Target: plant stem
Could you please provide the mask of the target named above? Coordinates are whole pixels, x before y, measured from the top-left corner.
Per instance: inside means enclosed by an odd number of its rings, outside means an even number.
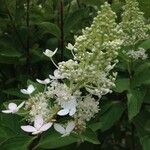
[[[108,0],[108,3],[111,4],[113,3],[113,0]]]
[[[64,20],[63,22],[64,16],[64,4],[63,0],[61,0],[60,3],[60,26],[61,32],[60,43],[61,55],[61,59],[63,62],[64,56]]]
[[[132,138],[132,150],[133,150],[137,149],[135,147],[134,134],[134,126],[135,125],[131,124],[131,132],[132,136],[131,134]]]
[[[22,40],[22,39],[18,31],[12,16],[10,12],[7,4],[6,1],[4,1],[5,3],[6,12],[8,15],[10,19],[13,29],[15,32],[17,36],[18,40],[22,46],[23,50],[24,49],[26,48],[23,41]]]
[[[30,0],[28,0],[26,1],[27,5],[26,20],[27,31],[27,35],[26,48],[26,70],[28,74],[30,71],[30,42],[29,44],[30,40],[30,30],[29,32],[30,28],[29,21],[30,21],[29,16],[30,2]]]
[[[78,7],[80,8],[80,4],[79,0],[76,0],[77,2]]]

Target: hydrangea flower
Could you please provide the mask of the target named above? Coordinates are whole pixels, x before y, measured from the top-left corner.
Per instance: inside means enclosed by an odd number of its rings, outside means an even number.
[[[22,102],[21,104],[17,106],[15,103],[9,103],[8,108],[8,110],[2,110],[3,113],[12,113],[13,114],[18,112],[21,107],[23,107],[23,106],[25,102]]]
[[[36,116],[34,122],[34,126],[28,125],[24,126],[20,126],[22,127],[20,128],[26,132],[32,133],[33,135],[42,133],[43,132],[47,130],[51,127],[53,123],[52,122],[46,123],[44,123],[44,121],[41,115],[37,115],[39,116]]]
[[[66,127],[65,129],[61,124],[55,123],[54,125],[54,129],[61,134],[62,134],[62,137],[69,135],[74,129],[75,127],[75,122],[74,121],[68,122],[67,126]]]
[[[20,91],[24,94],[28,94],[29,95],[35,91],[35,89],[33,85],[30,85],[26,88],[28,89],[21,89]]]
[[[37,79],[35,80],[41,84],[47,85],[48,84],[51,82],[49,78],[48,78],[44,80]]]
[[[42,53],[45,53],[43,54],[50,58],[52,58],[56,53],[58,49],[57,47],[54,51],[52,51],[48,49],[44,50],[46,51]]]
[[[72,100],[62,103],[62,106],[60,107],[64,108],[59,111],[58,112],[57,114],[61,116],[64,116],[68,114],[71,116],[73,116],[75,114],[76,110],[77,103],[75,97],[72,97]]]

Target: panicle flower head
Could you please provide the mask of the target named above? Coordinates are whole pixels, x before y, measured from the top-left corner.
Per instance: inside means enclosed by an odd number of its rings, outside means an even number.
[[[122,23],[121,21],[120,26],[123,30],[124,34],[123,38],[124,42],[123,45],[125,46],[129,46],[137,44],[140,41],[147,39],[149,36],[147,32],[149,31],[148,27],[145,23],[145,18],[144,20],[143,12],[141,12],[138,6],[139,6],[138,2],[135,0],[126,0],[126,4],[123,8],[124,11],[122,15]]]
[[[116,15],[111,9],[110,4],[106,3],[101,7],[101,11],[99,11],[97,16],[95,17],[91,26],[86,28],[82,31],[82,35],[79,36],[75,38],[74,50],[75,54],[75,60],[71,60],[64,62],[59,63],[59,69],[66,78],[70,80],[74,83],[78,85],[78,87],[76,88],[86,87],[86,86],[98,89],[98,93],[108,93],[101,90],[106,88],[108,92],[111,91],[107,89],[109,89],[113,87],[114,83],[114,79],[110,74],[111,69],[108,71],[108,66],[110,67],[109,68],[113,68],[117,62],[118,48],[119,50],[122,43],[122,40],[120,40],[120,36],[121,38],[123,32],[122,31],[117,24],[115,20],[116,20]],[[101,97],[101,94],[99,94],[99,97]]]

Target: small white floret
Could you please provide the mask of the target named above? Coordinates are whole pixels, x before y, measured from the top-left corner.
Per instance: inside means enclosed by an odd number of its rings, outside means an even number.
[[[39,134],[47,130],[51,127],[53,123],[52,122],[46,123],[44,125],[43,117],[41,115],[37,115],[35,118],[34,122],[34,126],[28,125],[24,126],[20,126],[22,127],[20,128],[26,132],[32,133],[34,135]]]
[[[33,85],[30,85],[26,88],[28,89],[21,89],[20,91],[24,94],[28,94],[29,95],[35,91],[35,89]]]
[[[38,83],[47,85],[48,84],[51,82],[49,78],[48,78],[44,80],[36,79],[36,80]]]
[[[8,110],[2,110],[3,113],[10,113],[14,114],[18,112],[20,108],[24,105],[25,102],[22,102],[21,104],[17,106],[15,103],[9,103],[8,108]]]
[[[58,49],[57,47],[55,50],[56,51],[52,51],[48,49],[44,50],[46,51],[42,53],[45,53],[43,54],[50,58],[52,58],[56,53]]]
[[[69,135],[70,135],[70,133],[74,130],[75,126],[75,123],[76,122],[72,121],[68,123],[65,129],[61,124],[55,123],[54,125],[54,129],[61,134],[62,134],[62,137]]]

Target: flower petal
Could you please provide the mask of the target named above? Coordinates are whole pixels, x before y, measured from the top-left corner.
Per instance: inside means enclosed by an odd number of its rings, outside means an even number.
[[[57,78],[51,75],[49,75],[49,78],[53,80],[54,80],[56,79]]]
[[[26,125],[28,126],[21,126],[21,129],[25,131],[26,132],[36,132],[37,131],[36,128],[32,127],[34,126]]]
[[[60,116],[64,116],[68,114],[69,113],[69,109],[63,109],[57,112],[59,113],[56,113]]]
[[[53,123],[50,122],[45,124],[40,128],[40,132],[41,130],[42,132],[47,130],[51,127]]]
[[[27,89],[27,90],[29,94],[33,93],[34,90],[35,92],[35,90],[34,86],[30,84]]]
[[[35,118],[34,123],[34,127],[38,130],[41,128],[44,122],[42,116],[43,115],[37,115]]]
[[[64,78],[61,74],[61,73],[57,68],[54,72],[54,77],[57,79],[63,79]]]
[[[71,132],[71,130],[72,132],[75,127],[75,123],[76,122],[72,121],[70,122],[69,122],[66,128],[66,133],[70,134]]]
[[[76,110],[76,108],[71,108],[73,109],[70,109],[69,115],[72,116],[75,114]]]
[[[17,105],[14,103],[9,103],[8,107],[9,109],[9,110],[13,111],[17,109]]]
[[[18,105],[17,109],[19,110],[25,103],[25,101],[24,101],[19,105]]]
[[[46,84],[48,84],[52,81],[51,80],[47,78],[47,79],[44,80]]]
[[[54,129],[58,132],[62,134],[65,134],[66,132],[65,128],[61,125],[56,123],[54,125]]]
[[[34,132],[33,131],[32,135],[40,134],[42,131],[39,130]]]
[[[65,47],[69,50],[73,50],[74,48],[74,47],[71,43],[67,43],[69,44]]]
[[[36,80],[37,82],[41,84],[45,84],[43,80],[37,79]]]
[[[2,110],[2,112],[8,114],[13,112],[10,110]]]
[[[25,89],[21,89],[21,91],[20,89],[21,93],[25,94],[29,94],[27,90]]]

